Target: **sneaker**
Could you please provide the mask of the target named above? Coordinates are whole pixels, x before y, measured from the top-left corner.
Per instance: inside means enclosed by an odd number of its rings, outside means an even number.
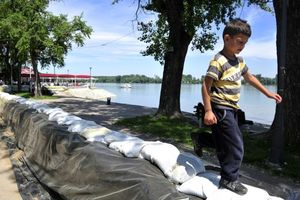
[[[238,181],[237,180],[235,181],[228,181],[224,179],[221,178],[221,179],[219,183],[219,188],[224,188],[229,190],[240,195],[245,195],[247,192],[249,190]]]
[[[203,155],[202,147],[199,143],[198,141],[199,139],[199,133],[193,132],[191,134],[191,138],[193,143],[193,147],[194,151],[196,154],[197,155],[200,157],[204,156]]]

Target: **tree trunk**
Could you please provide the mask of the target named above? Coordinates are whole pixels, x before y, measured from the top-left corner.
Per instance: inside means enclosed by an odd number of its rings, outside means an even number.
[[[300,2],[296,0],[282,0],[280,1],[273,1],[276,16],[277,26],[278,72],[278,93],[282,95],[283,99],[282,103],[276,106],[276,111],[275,118],[271,127],[270,131],[272,134],[272,145],[270,157],[270,161],[274,163],[281,164],[283,161],[283,155],[284,141],[290,145],[300,145],[300,126],[299,122],[300,116],[300,106],[298,102],[300,98],[300,61],[299,57],[300,45],[300,27],[299,23],[300,17]],[[282,14],[284,3],[286,3],[287,9],[285,24],[282,24],[283,15]],[[286,36],[284,37],[281,35],[283,29],[286,29]],[[283,43],[282,39],[287,40]],[[286,47],[282,46],[286,44]]]
[[[21,80],[21,70],[22,64],[19,63],[17,67],[17,74],[18,88],[18,92],[21,92],[22,85]]]
[[[6,67],[5,72],[5,76],[4,78],[7,85],[10,85],[11,84],[11,80],[12,76],[11,75],[11,71],[12,67],[10,63],[9,48],[8,46],[6,50],[5,59],[4,57]]]
[[[300,60],[299,56],[300,48],[300,23],[299,25],[300,17],[300,0],[288,0],[288,9],[287,14],[288,18],[287,25],[287,49],[286,47],[287,55],[285,87],[285,92],[284,90],[286,100],[285,103],[285,108],[286,112],[284,113],[285,131],[286,139],[288,144],[299,145],[300,143],[300,125],[299,121],[300,117],[300,106],[299,102],[300,96]]]
[[[270,131],[272,135],[272,143],[269,161],[275,164],[281,164],[285,161],[283,160],[284,148],[284,110],[286,99],[284,95],[284,84],[286,64],[286,23],[287,19],[286,12],[286,6],[283,7],[283,1],[273,1],[275,11],[277,30],[277,36],[276,40],[277,52],[278,78],[277,85],[278,89],[278,93],[283,97],[283,101],[279,104],[276,105],[275,117],[272,124]]]
[[[164,115],[177,118],[182,116],[180,105],[180,97],[181,83],[184,64],[185,58],[187,53],[188,47],[192,39],[192,37],[186,32],[182,23],[183,12],[184,10],[182,1],[170,0],[165,3],[167,10],[167,20],[170,26],[169,39],[170,45],[168,51],[165,55],[165,60],[161,91],[160,97],[160,101],[158,110],[156,114],[159,115]]]
[[[34,53],[31,53],[31,59],[33,70],[34,70],[35,78],[34,93],[35,97],[42,96],[41,92],[41,88],[39,74],[38,70],[37,65],[36,57]]]

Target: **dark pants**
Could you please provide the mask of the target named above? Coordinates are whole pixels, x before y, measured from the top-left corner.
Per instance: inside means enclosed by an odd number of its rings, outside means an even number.
[[[234,181],[238,179],[239,169],[241,165],[244,152],[243,142],[242,135],[239,128],[237,120],[237,112],[234,110],[230,110],[218,109],[214,108],[213,110],[218,120],[217,124],[212,126],[212,130],[215,136],[216,149],[221,169],[221,177],[229,181]]]

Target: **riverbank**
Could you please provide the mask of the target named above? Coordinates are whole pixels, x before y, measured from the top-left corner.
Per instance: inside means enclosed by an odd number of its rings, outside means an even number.
[[[119,119],[138,116],[145,115],[154,114],[157,108],[152,108],[125,104],[121,104],[113,102],[109,105],[104,101],[86,99],[67,96],[60,96],[60,98],[52,100],[43,100],[42,102],[47,104],[52,107],[58,107],[69,113],[73,114],[87,120],[95,121],[97,124],[102,125],[113,130],[116,130],[124,132],[128,132],[128,130],[114,125],[114,122]],[[251,166],[243,165],[241,173],[243,182],[262,188],[269,192],[272,195],[279,196],[288,199],[286,198],[294,194],[294,192],[300,191],[300,186],[292,181],[281,177],[272,176],[268,171],[264,171]],[[217,160],[213,154],[205,154],[203,158],[207,165],[217,169]],[[148,139],[149,140],[162,140],[162,138],[157,138],[153,136],[140,133],[134,133],[139,137]],[[179,146],[178,147],[187,151],[192,152],[193,149]],[[293,198],[288,200],[293,200],[297,198]]]
[[[56,95],[61,96],[65,96],[83,98],[97,100],[105,100],[108,98],[115,97],[116,95],[108,91],[103,89],[93,88],[83,87],[85,88],[68,88],[65,90],[58,91],[57,90]]]
[[[124,132],[128,132],[128,129],[119,127],[114,125],[114,122],[119,119],[135,117],[135,116],[150,115],[156,113],[156,108],[152,108],[140,106],[124,104],[121,104],[113,102],[108,106],[105,101],[101,101],[62,96],[61,96],[59,99],[43,101],[52,107],[60,107],[65,111],[80,117],[84,119],[93,121],[110,129]],[[300,184],[294,182],[290,179],[279,176],[272,175],[269,171],[260,169],[256,167],[247,165],[243,165],[241,171],[241,177],[244,182],[264,189],[272,195],[281,197],[287,199],[287,197],[299,194],[300,190]],[[206,163],[208,165],[217,170],[218,162],[214,153],[205,153],[203,159]],[[248,124],[245,128],[256,133],[259,131],[267,130],[268,126],[255,123],[254,127]],[[163,140],[163,138],[158,138],[149,134],[135,133],[139,137],[149,140]],[[186,151],[193,152],[193,149],[178,145],[178,147]],[[289,200],[296,199],[298,198],[292,198]]]

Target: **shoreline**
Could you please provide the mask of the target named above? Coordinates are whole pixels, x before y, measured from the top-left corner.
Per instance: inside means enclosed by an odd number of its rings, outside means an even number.
[[[83,100],[92,101],[102,101],[106,103],[107,103],[107,98],[110,98],[116,96],[116,95],[107,91],[103,89],[93,88],[95,89],[85,88],[73,88],[71,93],[69,90],[68,90],[64,92],[59,92],[54,95],[60,98],[78,98]],[[253,121],[253,124],[244,124],[240,126],[241,130],[242,130],[250,134],[259,134],[267,132],[271,126],[271,125]],[[116,104],[134,106],[138,106],[147,108],[155,110],[157,110],[157,108],[138,105],[122,103],[112,102],[110,102]],[[183,111],[181,112],[187,115],[187,116],[191,118],[196,122],[198,121],[194,113]]]
[[[156,108],[152,108],[127,104],[114,103],[113,101],[111,105],[107,105],[105,101],[93,100],[80,98],[70,97],[63,97],[53,100],[41,100],[41,102],[45,103],[52,107],[58,107],[69,113],[73,114],[80,117],[84,119],[93,121],[100,125],[116,130],[113,124],[114,121],[123,118],[149,114],[153,114],[156,110]],[[270,194],[280,196],[282,197],[288,194],[285,193],[291,191],[286,189],[292,187],[290,186],[296,187],[296,184],[292,183],[288,180],[282,177],[278,177],[270,176],[267,171],[259,171],[255,168],[244,166],[241,171],[242,176],[247,178],[251,182],[255,185],[262,187],[267,190]],[[215,157],[212,155],[207,155],[207,160],[206,161],[210,163],[214,166],[217,165]],[[148,139],[152,140],[157,138],[147,135]],[[282,184],[286,185],[286,188],[281,188]],[[118,128],[120,130],[126,132],[126,130]],[[192,149],[188,149],[188,150],[192,152]],[[179,147],[180,148],[187,148],[185,147]],[[202,158],[205,160],[206,158]]]

